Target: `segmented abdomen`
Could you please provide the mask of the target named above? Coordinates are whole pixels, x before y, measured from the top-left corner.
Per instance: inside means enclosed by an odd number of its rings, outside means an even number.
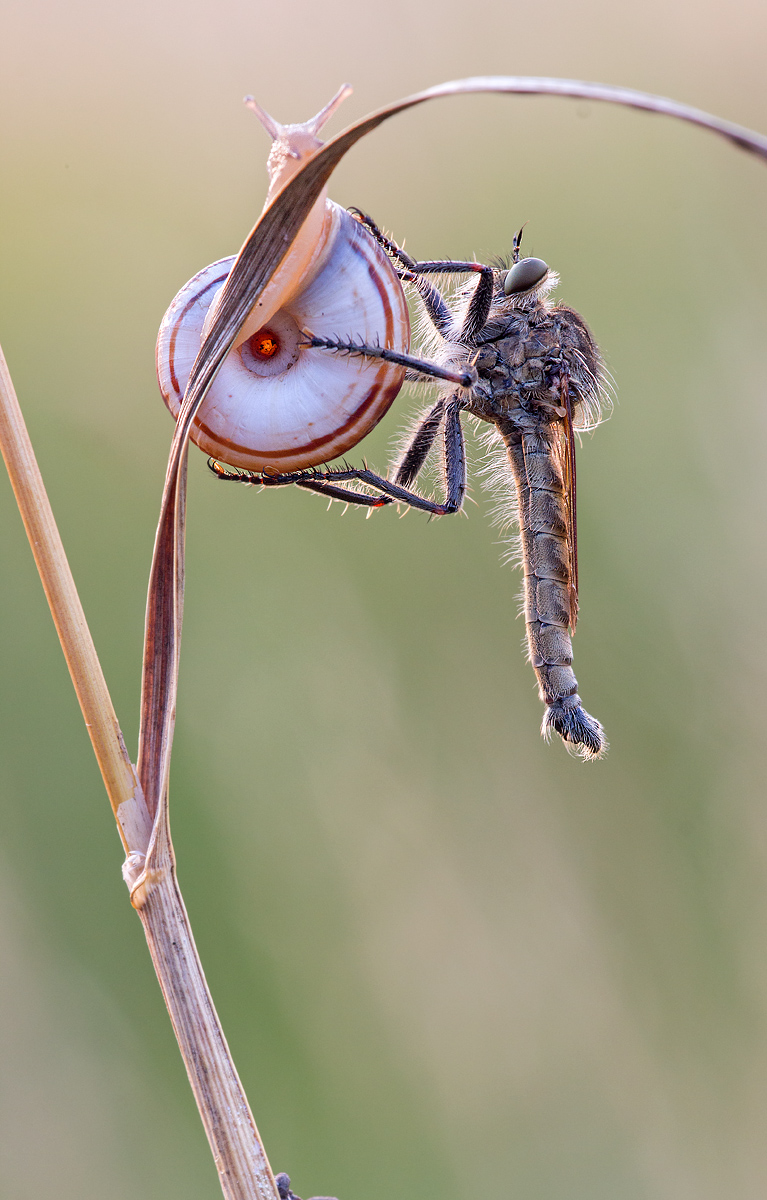
[[[524,576],[525,620],[530,659],[538,680],[540,698],[546,706],[542,731],[546,737],[553,728],[585,758],[594,758],[602,754],[607,746],[602,726],[582,708],[572,665],[572,645],[569,630],[575,624],[577,596],[573,570],[574,560],[568,540],[569,527],[566,490],[557,450],[556,433],[542,422],[534,428],[521,429],[510,424],[501,429],[517,490]]]

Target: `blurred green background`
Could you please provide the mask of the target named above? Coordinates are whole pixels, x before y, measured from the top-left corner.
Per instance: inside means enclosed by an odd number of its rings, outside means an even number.
[[[296,1192],[360,1200],[462,1200],[480,1193],[536,1200],[754,1200],[767,1193],[767,810],[765,794],[765,331],[767,324],[766,166],[697,130],[622,110],[559,100],[484,97],[446,100],[395,119],[352,151],[332,181],[334,199],[365,208],[421,258],[501,254],[526,220],[526,247],[562,272],[561,296],[587,315],[618,385],[617,409],[579,453],[581,610],[574,660],[586,707],[603,720],[613,747],[607,761],[587,767],[538,737],[541,713],[516,616],[520,576],[499,564],[500,549],[479,484],[466,521],[348,512],[305,495],[218,487],[192,451],[187,608],[171,801],[181,881],[215,1000],[275,1170],[289,1170]],[[305,120],[347,79],[356,87],[330,132],[379,105],[441,80],[482,73],[548,74],[593,79],[661,92],[766,131],[763,0],[620,3],[350,3],[6,0],[0,19],[0,333],[129,746],[134,753],[145,587],[171,426],[153,379],[157,324],[176,289],[207,262],[237,250],[263,203],[268,138],[240,102],[249,91],[281,121]],[[219,1187],[136,919],[120,877],[120,845],[7,483],[0,480],[2,740],[0,1193],[7,1200],[213,1200]],[[380,467],[414,397],[402,397],[364,451]]]

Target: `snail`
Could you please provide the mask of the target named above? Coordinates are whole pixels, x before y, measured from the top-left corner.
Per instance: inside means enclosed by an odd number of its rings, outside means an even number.
[[[324,352],[310,344],[311,338],[331,338],[350,330],[366,344],[405,354],[410,346],[410,324],[404,291],[390,258],[364,225],[328,198],[325,188],[307,217],[280,268],[251,311],[195,419],[190,437],[204,452],[232,466],[259,472],[290,472],[328,462],[355,446],[384,416],[404,383],[405,367],[397,362]],[[213,263],[193,277],[176,295],[163,319],[157,342],[157,373],[163,398],[174,418],[178,414],[189,374],[214,310],[215,301],[234,261],[232,256]],[[316,116],[301,124],[280,126],[249,97],[248,102],[273,140],[267,165],[270,181],[265,207],[322,144],[317,134],[351,89],[345,85]]]

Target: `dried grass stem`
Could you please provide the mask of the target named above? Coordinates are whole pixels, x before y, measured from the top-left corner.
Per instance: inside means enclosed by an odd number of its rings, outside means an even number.
[[[0,348],[0,447],[87,728],[126,852],[146,852],[151,830],[151,823],[135,771],[127,751],[51,508],[3,353]]]

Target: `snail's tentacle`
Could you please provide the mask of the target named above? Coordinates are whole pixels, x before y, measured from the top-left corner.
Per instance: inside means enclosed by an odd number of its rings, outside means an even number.
[[[434,379],[441,379],[467,389],[473,387],[477,381],[477,373],[473,366],[467,365],[463,371],[455,371],[442,367],[435,363],[393,350],[385,347],[368,345],[364,342],[346,341],[339,338],[312,336],[308,336],[302,344],[313,348],[324,349],[347,355],[357,355],[402,365],[418,375]]]
[[[463,434],[460,422],[461,402],[455,397],[445,406],[443,447],[446,485],[445,501],[439,504],[395,482],[388,480],[364,467],[261,474],[242,470],[228,470],[215,459],[208,459],[208,465],[218,479],[266,487],[279,487],[293,485],[345,502],[373,508],[396,502],[439,516],[453,514],[461,508],[466,489],[466,464]],[[334,485],[348,482],[358,482],[384,494],[373,496]],[[413,443],[417,443],[429,418],[417,430]],[[432,442],[442,420],[441,411],[437,417]],[[428,453],[428,447],[421,458],[419,471]]]

